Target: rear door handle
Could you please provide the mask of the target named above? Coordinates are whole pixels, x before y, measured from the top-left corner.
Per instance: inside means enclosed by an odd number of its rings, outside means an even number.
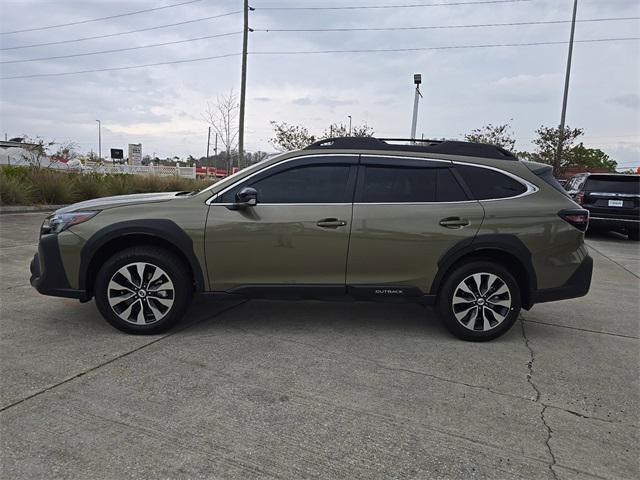
[[[316,222],[316,225],[323,228],[335,228],[344,226],[348,223],[346,221],[340,220],[336,218],[325,218],[327,219],[323,219]]]
[[[469,225],[471,223],[468,219],[457,217],[446,217],[448,218],[441,219],[439,223],[442,226],[448,228],[461,228]]]

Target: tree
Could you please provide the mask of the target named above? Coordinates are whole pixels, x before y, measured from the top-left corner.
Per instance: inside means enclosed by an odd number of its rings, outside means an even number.
[[[548,127],[542,126],[536,131],[537,137],[532,141],[536,147],[536,151],[530,157],[530,159],[539,162],[554,165],[557,154],[560,137],[560,131],[559,127]],[[575,140],[583,134],[584,130],[580,128],[573,129],[567,125],[562,136],[562,148],[563,156],[560,162],[560,171],[565,168],[570,164],[571,152]],[[555,174],[561,173],[556,171]]]
[[[274,131],[274,137],[268,140],[276,149],[283,151],[288,151],[301,149],[316,141],[316,137],[309,133],[306,127],[299,125],[291,125],[285,122],[279,122],[271,121],[270,123]]]
[[[22,155],[22,159],[32,167],[39,168],[42,166],[42,162],[49,159],[47,150],[57,143],[54,141],[45,141],[43,138],[39,137],[32,139],[25,135],[23,139],[24,145],[22,147],[23,151]]]
[[[338,124],[333,123],[328,127],[330,128],[325,129],[320,139],[338,137],[345,137],[349,136],[358,137],[372,137],[375,131],[365,123],[359,126],[357,125],[353,126],[350,133],[348,126],[342,123]]]
[[[489,123],[489,124],[477,129],[472,130],[469,134],[466,134],[464,138],[469,142],[490,144],[498,146],[511,151],[514,150],[516,141],[513,135],[513,131],[509,123],[495,126]]]
[[[599,149],[585,147],[583,143],[580,143],[564,154],[568,159],[567,166],[575,166],[587,168],[607,168],[609,172],[616,172],[617,162],[609,157],[606,153]]]
[[[281,151],[288,151],[301,149],[316,141],[328,138],[349,136],[349,128],[344,124],[332,124],[323,131],[322,135],[318,136],[311,134],[306,127],[299,125],[291,125],[285,122],[280,122],[270,121],[276,135],[268,141],[276,148]],[[365,123],[365,124],[353,126],[351,130],[351,136],[358,137],[372,137],[375,131]]]
[[[76,159],[79,155],[77,151],[78,145],[77,143],[70,141],[66,142],[62,142],[58,144],[58,147],[55,152],[51,156],[53,160],[58,161],[63,160],[67,162],[71,160]]]
[[[205,110],[204,117],[218,135],[219,140],[225,148],[228,165],[229,172],[232,166],[231,159],[231,151],[236,149],[238,136],[239,132],[237,119],[239,106],[236,94],[232,88],[227,95],[218,95],[214,104],[208,102]]]

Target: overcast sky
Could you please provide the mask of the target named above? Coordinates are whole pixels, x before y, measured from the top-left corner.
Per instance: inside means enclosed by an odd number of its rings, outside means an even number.
[[[248,60],[246,149],[273,151],[267,140],[272,136],[269,120],[300,123],[319,134],[331,122],[368,123],[380,137],[409,137],[413,94],[413,73],[424,75],[417,135],[456,138],[483,124],[512,122],[518,149],[530,149],[536,127],[559,124],[567,49],[567,45],[553,45],[376,53],[281,54],[252,54]],[[202,117],[206,103],[240,84],[240,55],[220,59],[116,71],[0,81],[0,133],[9,137],[25,135],[78,143],[81,151],[97,150],[97,119],[101,119],[103,152],[141,141],[144,154],[193,156],[205,155],[207,126]],[[559,20],[570,20],[573,0],[536,0],[507,3],[378,9],[328,10],[269,10],[265,7],[395,5],[449,3],[453,0],[253,0],[250,22],[249,52],[267,52],[404,48],[568,41],[570,24],[366,32],[265,32],[260,29],[402,27],[439,26]],[[604,149],[623,166],[640,166],[640,41],[576,43],[567,114],[567,125],[585,128],[584,144]],[[100,51],[169,42],[242,30],[242,16],[238,14],[182,25],[73,43],[17,49],[11,47],[125,32],[241,10],[242,0],[201,0],[186,5],[66,27],[0,35],[2,62]],[[2,77],[119,67],[239,53],[242,35],[235,35],[130,51],[0,65]],[[0,0],[0,31],[5,32],[98,18],[187,1],[183,0],[48,0]],[[640,0],[579,0],[578,20],[640,16]],[[640,20],[577,23],[576,40],[640,37]]]

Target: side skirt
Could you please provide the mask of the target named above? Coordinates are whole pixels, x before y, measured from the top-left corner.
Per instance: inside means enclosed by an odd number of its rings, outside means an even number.
[[[310,285],[260,284],[258,285],[246,285],[225,291],[202,292],[201,295],[214,298],[242,298],[284,300],[307,300],[311,299],[335,301],[373,301],[391,303],[402,303],[411,302],[426,305],[435,305],[436,295],[426,295],[419,289],[415,287],[384,285],[324,285],[316,284]]]

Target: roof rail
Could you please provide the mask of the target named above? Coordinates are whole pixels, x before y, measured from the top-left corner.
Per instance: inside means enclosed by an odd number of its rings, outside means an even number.
[[[507,150],[495,145],[449,140],[417,139],[358,137],[336,137],[321,140],[313,143],[306,147],[305,150],[314,149],[360,149],[394,151],[403,151],[467,156],[511,160],[517,160],[516,156]],[[389,142],[407,142],[404,144],[395,144]]]

